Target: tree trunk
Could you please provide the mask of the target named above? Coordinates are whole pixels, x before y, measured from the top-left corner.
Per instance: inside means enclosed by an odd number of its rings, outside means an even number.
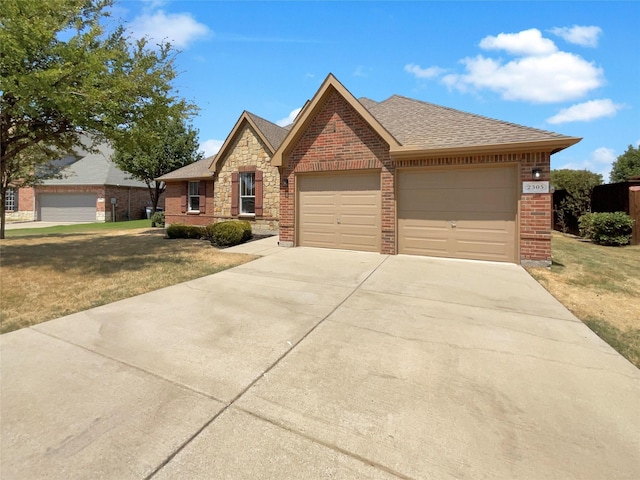
[[[3,187],[1,187],[0,190],[0,239],[5,239],[5,195],[6,189]]]

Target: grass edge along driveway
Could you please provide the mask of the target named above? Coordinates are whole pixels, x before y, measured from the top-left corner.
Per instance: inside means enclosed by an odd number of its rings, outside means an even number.
[[[8,230],[5,240],[0,240],[0,333],[5,333],[49,320],[218,272],[254,260],[255,256],[227,252],[214,248],[207,240],[165,239],[164,229],[150,227],[150,220],[128,222],[70,225],[38,229]]]
[[[550,269],[533,268],[527,269],[532,276],[577,317],[599,336],[637,367],[640,368],[640,274],[640,245],[619,247],[609,247],[597,245],[574,236],[554,232],[552,240],[552,249],[553,263]]]

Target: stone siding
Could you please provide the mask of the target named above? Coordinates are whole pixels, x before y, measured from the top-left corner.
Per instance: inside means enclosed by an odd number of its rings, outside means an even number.
[[[257,232],[264,231],[277,232],[279,223],[280,195],[279,191],[280,179],[278,168],[271,165],[271,156],[262,140],[249,124],[245,124],[244,128],[239,132],[229,149],[229,153],[217,161],[214,189],[214,210],[215,220],[220,221],[241,218],[251,221],[253,231]],[[252,169],[263,171],[263,217],[243,216],[232,216],[231,212],[232,198],[232,173],[243,170],[248,171]]]

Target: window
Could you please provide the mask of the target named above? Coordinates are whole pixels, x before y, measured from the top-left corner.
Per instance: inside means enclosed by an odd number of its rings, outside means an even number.
[[[17,211],[17,190],[13,188],[8,187],[5,192],[5,211]]]
[[[200,211],[200,206],[199,181],[190,181],[188,187],[188,211]]]
[[[240,183],[239,187],[240,197],[240,214],[255,214],[255,172],[245,172],[240,174],[239,181]]]

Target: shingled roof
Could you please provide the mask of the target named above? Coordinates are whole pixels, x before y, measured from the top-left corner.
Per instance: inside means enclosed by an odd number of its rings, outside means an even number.
[[[213,176],[213,172],[208,169],[216,156],[214,155],[185,166],[157,178],[158,181],[176,180],[203,179],[209,178]]]
[[[56,177],[47,179],[43,181],[43,185],[47,185],[51,186],[58,185],[110,185],[130,187],[142,187],[146,188],[146,184],[138,180],[132,179],[130,174],[119,169],[111,160],[113,149],[108,145],[104,143],[96,146],[96,152],[79,151],[75,156],[80,158],[75,161],[72,161],[60,169]]]
[[[274,149],[279,148],[287,134],[288,130],[258,116],[249,112],[245,112],[251,118],[255,125],[262,133]]]
[[[517,143],[523,143],[572,138],[559,134],[486,117],[393,94],[388,100],[376,103],[368,99],[361,99],[360,103],[404,146],[411,146],[423,149],[434,149]]]

